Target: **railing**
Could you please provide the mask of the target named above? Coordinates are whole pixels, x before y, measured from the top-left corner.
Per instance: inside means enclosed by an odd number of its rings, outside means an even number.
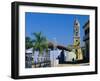
[[[46,60],[46,61],[35,63],[34,62],[34,66],[35,68],[42,67],[51,67],[51,62]]]

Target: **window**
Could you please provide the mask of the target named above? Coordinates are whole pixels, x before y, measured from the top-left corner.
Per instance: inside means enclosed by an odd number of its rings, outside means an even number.
[[[76,32],[76,36],[78,36],[78,32]]]

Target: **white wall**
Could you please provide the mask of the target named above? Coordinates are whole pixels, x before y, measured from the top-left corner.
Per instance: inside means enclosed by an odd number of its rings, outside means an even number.
[[[12,81],[14,80],[10,78],[11,60],[11,2],[15,0],[1,0],[0,3],[0,81]],[[91,75],[75,76],[70,76],[62,77],[48,78],[32,79],[26,79],[26,81],[30,81],[28,80],[32,81],[36,80],[37,81],[48,81],[46,80],[50,81],[52,80],[57,81],[55,80],[60,81],[80,81],[78,80],[83,81],[99,81],[100,79],[100,74],[96,75]],[[29,1],[33,2],[31,1],[38,2],[52,3],[65,4],[71,4],[86,5],[95,5],[99,6],[99,14],[100,14],[100,0],[21,0],[22,1]],[[100,31],[100,23],[99,23],[98,30]],[[99,17],[98,22],[100,21],[100,15],[98,16],[98,19]],[[99,36],[98,41],[100,41],[100,37]],[[100,58],[99,59],[98,61],[100,62]],[[99,69],[100,67],[100,63],[99,64]],[[98,57],[100,57],[100,56],[99,54]],[[98,47],[100,48],[100,46],[99,46]],[[17,0],[19,1],[21,1],[19,0]],[[100,32],[98,33],[100,34]],[[100,45],[100,43],[97,44],[99,44]],[[99,52],[100,54],[100,51]]]

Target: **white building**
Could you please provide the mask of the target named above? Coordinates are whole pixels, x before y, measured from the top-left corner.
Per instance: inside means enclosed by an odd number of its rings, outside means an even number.
[[[32,67],[32,63],[44,62],[46,60],[51,62],[51,67],[53,67],[57,65],[58,63],[59,65],[59,59],[57,58],[61,55],[61,51],[63,50],[57,48],[57,49],[54,50],[48,49],[48,53],[47,55],[45,51],[44,50],[43,54],[39,55],[39,51],[34,51],[34,52],[33,54],[33,49],[31,48],[29,49],[27,49],[26,52],[26,57],[25,55],[26,59],[25,60],[26,64],[26,68],[31,68]],[[69,51],[64,50],[64,62],[68,62],[71,61],[76,60],[76,53],[75,55],[74,51],[69,52]]]
[[[32,68],[33,55],[33,50],[32,52],[33,49],[31,47],[29,50],[28,48],[25,52],[25,67],[28,68]]]
[[[65,61],[67,62],[71,62],[75,60],[76,60],[76,54],[73,52],[72,51],[70,52],[67,51]]]

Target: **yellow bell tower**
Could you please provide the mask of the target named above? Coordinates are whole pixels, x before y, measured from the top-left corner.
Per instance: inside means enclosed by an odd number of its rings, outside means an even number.
[[[78,20],[79,19],[75,19],[74,24],[74,47],[76,56],[76,60],[82,60],[83,58],[82,49],[81,51],[80,44],[80,24]]]
[[[77,46],[75,45],[80,46],[80,24],[78,20],[76,19],[75,18],[74,25],[74,45]]]

